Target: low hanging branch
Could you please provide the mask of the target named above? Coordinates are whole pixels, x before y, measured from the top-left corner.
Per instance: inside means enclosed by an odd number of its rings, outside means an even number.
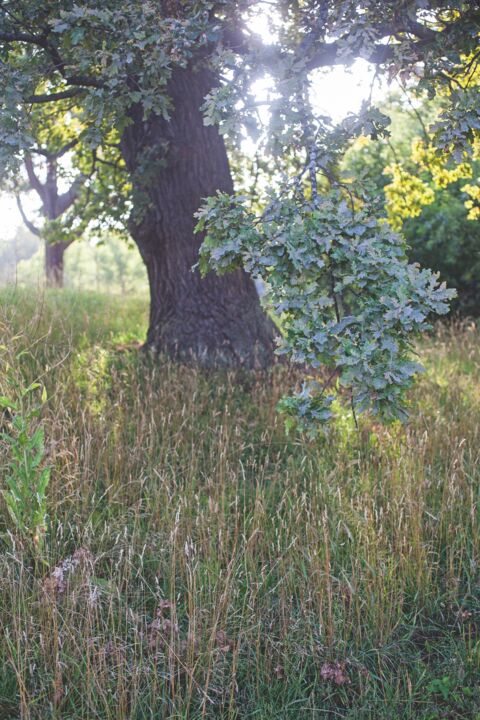
[[[331,418],[333,400],[344,401],[344,387],[356,413],[371,410],[383,420],[407,418],[405,394],[420,366],[411,360],[411,335],[425,328],[427,316],[432,312],[442,314],[448,311],[448,301],[456,294],[439,283],[436,274],[407,263],[403,239],[369,213],[367,203],[354,212],[340,187],[313,199],[310,192],[299,188],[276,201],[276,191],[261,217],[255,216],[236,199],[222,194],[210,199],[199,213],[197,230],[206,233],[200,256],[200,269],[204,275],[212,269],[222,274],[241,266],[266,284],[268,304],[282,321],[283,334],[278,352],[288,354],[294,361],[314,369],[325,368],[330,376],[327,382],[311,381],[305,383],[301,392],[282,401],[280,407],[287,415],[298,419],[301,427],[313,431]]]
[[[303,168],[297,176],[267,190],[265,209],[260,215],[249,209],[245,198],[220,194],[208,200],[198,213],[197,231],[205,234],[198,264],[203,275],[213,270],[220,274],[242,267],[267,286],[266,301],[281,321],[283,333],[278,352],[287,353],[293,361],[327,375],[326,380],[308,380],[297,394],[283,399],[279,406],[292,422],[312,433],[332,418],[334,408],[345,403],[352,407],[354,419],[358,413],[371,412],[384,421],[407,418],[407,391],[421,366],[412,360],[412,338],[428,326],[427,319],[431,313],[445,314],[456,291],[448,290],[435,273],[407,262],[405,240],[374,214],[378,202],[361,189],[341,181],[332,169],[349,142],[360,135],[388,138],[388,118],[375,110],[366,110],[357,118],[348,118],[336,128],[316,120],[308,100],[302,73],[296,78],[290,76],[291,86],[296,82],[297,92],[291,91],[292,104],[284,110],[287,120],[290,112],[297,135],[296,153]],[[269,137],[269,143],[283,145],[285,141],[281,126],[277,137]],[[318,179],[322,175],[328,178],[329,188],[320,190]]]

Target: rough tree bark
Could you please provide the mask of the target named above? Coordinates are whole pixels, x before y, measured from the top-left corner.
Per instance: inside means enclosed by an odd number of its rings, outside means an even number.
[[[173,110],[169,122],[155,115],[144,122],[141,107],[132,110],[132,122],[123,133],[121,144],[122,153],[133,179],[134,197],[138,198],[130,229],[147,269],[151,295],[150,319],[146,345],[175,359],[187,360],[191,358],[205,366],[226,366],[265,367],[273,361],[274,326],[262,311],[253,280],[242,270],[220,277],[210,273],[204,280],[192,267],[197,261],[202,237],[194,234],[195,213],[205,197],[215,194],[217,190],[232,194],[233,185],[224,143],[216,128],[204,125],[200,108],[213,82],[212,74],[206,69],[183,69],[174,71],[169,87]]]

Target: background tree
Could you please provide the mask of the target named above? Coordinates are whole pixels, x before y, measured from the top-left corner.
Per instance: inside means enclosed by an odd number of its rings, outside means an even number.
[[[465,152],[459,161],[451,157],[447,162],[436,154],[429,137],[415,139],[409,154],[403,158],[398,157],[385,170],[390,182],[385,186],[386,208],[391,222],[403,232],[410,246],[410,256],[417,262],[435,264],[441,275],[459,293],[452,308],[464,314],[477,316],[480,312],[479,290],[480,266],[480,226],[476,212],[476,204],[472,196],[477,186],[479,163],[474,152],[471,158]]]
[[[64,256],[66,249],[88,229],[108,224],[118,229],[125,226],[125,205],[128,201],[128,189],[123,166],[116,152],[115,135],[112,131],[105,139],[103,147],[92,147],[82,142],[85,129],[80,121],[78,109],[71,100],[63,100],[55,107],[49,104],[33,105],[29,112],[30,147],[23,151],[23,160],[19,168],[15,166],[4,174],[3,184],[6,189],[15,194],[19,211],[26,227],[44,242],[46,284],[50,287],[62,287],[64,280]],[[36,195],[40,204],[34,215],[40,215],[37,221],[25,209],[23,197]],[[2,151],[8,156],[10,148],[4,139]]]
[[[47,287],[63,287],[64,257],[65,251],[75,238],[76,234],[72,229],[62,232],[62,223],[55,222],[60,219],[65,220],[62,216],[73,206],[78,197],[83,178],[77,178],[64,193],[60,193],[58,182],[59,171],[58,156],[53,153],[45,153],[45,159],[46,175],[44,183],[40,180],[38,170],[35,165],[31,154],[25,153],[25,165],[29,185],[19,184],[16,187],[17,204],[24,223],[31,233],[44,240],[45,248],[45,275]],[[41,208],[40,212],[44,219],[41,228],[26,215],[21,197],[22,190],[34,190],[41,202]]]
[[[479,280],[480,276],[480,225],[467,205],[471,199],[465,192],[466,183],[474,184],[473,177],[478,177],[478,161],[459,162],[435,154],[425,157],[425,143],[432,143],[428,130],[441,111],[441,102],[418,97],[413,104],[411,99],[403,93],[395,93],[382,102],[380,109],[393,120],[389,127],[391,134],[388,143],[378,143],[362,137],[347,152],[344,162],[345,174],[372,184],[374,194],[381,196],[385,205],[385,215],[395,227],[401,229],[407,242],[409,259],[427,267],[435,267],[449,287],[457,289],[457,297],[452,302],[452,310],[463,314],[478,316],[480,312]]]
[[[133,241],[126,242],[124,233],[107,230],[94,237],[88,232],[81,241],[73,243],[65,255],[64,278],[64,288],[77,291],[93,291],[111,295],[119,294],[123,296],[132,295],[145,297],[149,294],[145,268]],[[32,245],[28,256],[26,255],[27,245],[10,241],[5,244],[5,253],[0,257],[11,263],[3,266],[0,275],[0,284],[8,284],[14,282],[19,285],[30,287],[37,287],[42,284],[44,273],[43,247],[39,248],[38,240],[22,227],[17,235],[27,235]],[[15,248],[17,252],[16,263],[13,264]]]
[[[439,93],[436,104],[441,113],[426,123],[417,110],[417,117],[422,123],[420,136],[412,142],[408,153],[393,159],[387,170],[391,181],[385,186],[386,204],[390,221],[403,231],[411,247],[411,255],[420,262],[430,262],[434,258],[442,275],[459,293],[453,308],[464,314],[478,315],[480,311],[479,293],[480,271],[480,186],[478,182],[480,163],[480,122],[475,115],[480,83],[479,51],[461,57],[460,70],[456,77],[449,77]],[[470,130],[470,143],[457,142],[459,131],[449,127],[445,120],[449,114],[448,106],[458,107],[459,116],[463,118],[463,132]],[[446,144],[452,152],[438,152],[438,146],[443,150]]]
[[[72,227],[74,217],[73,206],[77,202],[87,177],[78,166],[74,152],[80,141],[81,128],[75,116],[74,109],[65,101],[54,109],[46,105],[32,106],[29,110],[29,126],[30,138],[29,147],[24,149],[19,167],[15,167],[14,172],[4,172],[2,180],[4,188],[15,194],[19,210],[24,223],[30,232],[43,240],[45,244],[45,272],[47,286],[58,287],[63,286],[63,266],[65,250],[77,235]],[[38,213],[41,217],[40,222],[33,219],[25,210],[22,196],[26,193],[35,195],[41,206]],[[3,138],[3,154],[9,154],[8,136]]]

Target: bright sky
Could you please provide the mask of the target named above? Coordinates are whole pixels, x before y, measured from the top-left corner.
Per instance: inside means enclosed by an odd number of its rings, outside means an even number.
[[[336,122],[342,119],[349,113],[358,111],[363,101],[369,97],[372,89],[372,100],[384,95],[384,91],[378,79],[374,79],[374,69],[364,60],[360,59],[355,61],[349,69],[342,66],[336,66],[326,71],[319,71],[313,83],[314,92],[312,97],[316,111],[320,114],[330,115]]]
[[[335,121],[339,121],[350,112],[358,111],[363,100],[368,97],[371,91],[373,78],[373,69],[366,61],[358,60],[349,69],[339,66],[324,71],[318,72],[314,82],[313,100],[316,111],[320,114],[330,115]],[[4,195],[0,195],[0,240],[8,240],[13,236],[17,228],[22,222],[15,200],[11,197]],[[268,19],[257,17],[255,23],[255,31],[260,33],[266,41],[272,36],[268,28]],[[34,210],[37,204],[33,200],[24,202],[24,209],[35,219]],[[377,97],[382,94],[382,89],[377,82],[373,85],[373,96]],[[261,94],[262,81],[260,81],[259,94]]]
[[[3,194],[0,197],[0,241],[10,240],[13,237],[18,226],[23,224],[14,196]],[[36,219],[35,213],[35,209],[38,205],[33,198],[26,198],[23,202],[24,210],[34,223]]]
[[[14,233],[17,226],[22,222],[16,206],[15,201],[11,196],[3,195],[0,198],[0,240],[7,240],[11,238]]]

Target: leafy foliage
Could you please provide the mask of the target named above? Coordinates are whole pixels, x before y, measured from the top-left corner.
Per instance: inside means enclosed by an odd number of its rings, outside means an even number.
[[[462,87],[451,94],[450,105],[442,114],[440,118],[432,127],[435,146],[439,149],[452,155],[457,162],[461,162],[465,153],[471,154],[472,146],[480,131],[480,87],[474,86],[466,88]]]
[[[324,384],[314,380],[306,383],[299,394],[282,402],[281,407],[289,414],[299,416],[301,425],[313,429],[315,424],[330,419],[332,402],[331,383],[334,378],[338,386],[346,389],[354,409],[362,412],[369,409],[383,419],[405,418],[404,394],[420,365],[409,360],[410,334],[421,329],[429,312],[446,313],[453,292],[438,284],[435,274],[406,263],[404,242],[384,223],[378,222],[365,207],[354,209],[338,189],[310,200],[297,188],[279,200],[274,198],[260,218],[252,217],[238,201],[223,194],[209,201],[199,215],[198,231],[208,230],[201,252],[200,267],[204,274],[211,268],[223,273],[239,265],[267,283],[267,301],[282,320],[283,336],[279,352],[286,352],[297,362],[312,368],[326,367],[330,374]]]
[[[479,139],[475,133],[469,151],[463,151],[459,157],[439,149],[435,144],[435,136],[431,130],[436,124],[426,120],[433,117],[431,103],[422,98],[422,103],[408,121],[404,118],[401,128],[397,123],[390,142],[391,148],[373,163],[374,148],[370,145],[356,150],[356,159],[350,169],[357,175],[361,166],[368,167],[368,176],[375,183],[378,192],[385,196],[385,209],[390,223],[405,235],[409,248],[408,254],[411,259],[427,266],[434,266],[449,285],[457,289],[458,297],[451,307],[458,313],[479,316],[478,293],[480,270],[480,230],[478,223],[480,205],[477,180],[479,167]],[[410,125],[409,135],[414,131],[409,143],[401,142],[405,127]]]
[[[445,189],[436,189],[434,203],[424,206],[419,216],[404,219],[402,231],[409,246],[408,254],[413,260],[427,266],[434,265],[440,273],[440,277],[451,287],[457,289],[457,297],[452,303],[452,311],[464,315],[477,317],[480,313],[479,293],[480,283],[480,222],[469,219],[464,205],[464,196],[458,183]]]
[[[443,281],[457,290],[457,298],[451,302],[452,312],[478,317],[480,313],[479,295],[480,261],[480,224],[473,221],[478,204],[468,193],[478,187],[474,179],[478,175],[477,142],[473,146],[474,156],[457,163],[451,158],[437,152],[426,130],[434,122],[441,110],[441,103],[418,97],[413,109],[407,96],[396,93],[387,97],[382,104],[382,111],[392,118],[391,133],[388,144],[376,143],[360,137],[348,151],[342,165],[343,172],[355,181],[368,184],[372,193],[384,203],[383,213],[394,228],[401,230],[407,242],[407,254],[410,261],[438,270]]]

